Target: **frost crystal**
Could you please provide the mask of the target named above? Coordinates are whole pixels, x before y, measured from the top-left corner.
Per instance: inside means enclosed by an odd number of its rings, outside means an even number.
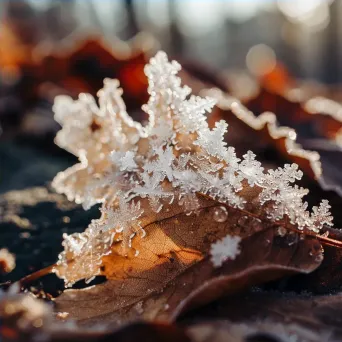
[[[92,222],[84,233],[65,236],[63,244],[65,250],[59,257],[59,265],[64,265],[67,270],[62,276],[72,282],[71,272],[77,270],[79,279],[92,276],[100,263],[102,256],[109,253],[113,240],[121,242],[125,251],[130,247],[132,238],[139,233],[144,234],[143,223],[173,203],[182,206],[187,214],[197,213],[200,205],[199,194],[203,194],[230,207],[243,208],[249,200],[245,197],[249,187],[254,188],[257,198],[255,206],[271,220],[289,222],[301,229],[317,231],[325,224],[331,225],[332,220],[326,200],[310,214],[303,199],[308,191],[292,184],[303,176],[295,164],[266,172],[250,150],[240,160],[236,155],[234,148],[226,144],[224,137],[227,133],[227,122],[218,121],[213,129],[209,128],[206,118],[206,112],[210,111],[216,102],[212,99],[190,96],[191,90],[181,84],[181,80],[177,75],[181,68],[176,61],[169,62],[165,52],[159,52],[144,69],[149,83],[148,92],[150,96],[148,103],[142,107],[149,116],[149,122],[145,127],[135,121],[128,115],[121,97],[122,93],[117,80],[105,80],[103,89],[99,91],[99,107],[93,97],[82,93],[77,101],[65,96],[57,97],[54,105],[55,119],[63,126],[56,138],[56,143],[79,158],[80,163],[58,174],[52,184],[58,192],[65,193],[69,199],[81,203],[87,208],[96,203],[102,203],[102,217]],[[222,251],[222,257],[215,257],[215,264],[219,264],[222,258],[233,256],[233,241],[237,249],[237,238],[228,237],[213,247],[214,256]],[[72,263],[67,263],[74,255],[79,259]]]
[[[216,267],[220,267],[223,263],[229,259],[234,260],[236,256],[240,254],[240,249],[239,245],[242,239],[238,236],[232,236],[228,235],[220,240],[212,244],[210,252],[211,256],[211,260],[215,268]]]
[[[223,160],[227,151],[226,145],[227,145],[224,141],[224,135],[227,131],[228,124],[222,120],[215,123],[215,128],[211,131],[208,127],[198,131],[198,139],[193,144],[198,145],[205,149],[208,154],[212,156],[215,156],[221,160]]]
[[[259,182],[261,183],[263,178],[263,167],[261,167],[261,163],[255,160],[255,156],[256,157],[254,153],[250,151],[249,151],[244,155],[243,156],[244,160],[240,163],[239,168],[239,169],[243,176],[248,182],[250,186],[253,186]]]
[[[140,228],[140,223],[136,220],[142,215],[143,211],[140,207],[140,202],[136,203],[132,202],[128,203],[122,199],[120,199],[120,203],[117,209],[113,210],[114,209],[103,208],[102,211],[105,217],[105,223],[100,228],[102,232],[110,231],[114,231],[118,233],[123,232],[126,234],[128,233],[129,235],[137,233],[138,229],[133,229],[131,221],[135,221],[137,226]]]

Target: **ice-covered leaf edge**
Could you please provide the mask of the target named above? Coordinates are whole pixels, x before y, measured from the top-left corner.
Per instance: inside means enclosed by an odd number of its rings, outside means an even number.
[[[332,96],[331,91],[328,86],[315,82],[300,80],[295,80],[295,82],[290,82],[287,80],[282,88],[278,89],[277,84],[267,79],[267,75],[265,75],[266,79],[253,77],[251,74],[244,70],[228,70],[225,72],[226,82],[228,83],[229,93],[248,105],[248,102],[264,95],[265,92],[275,97],[279,96],[290,103],[296,105],[303,110],[299,116],[305,116],[301,119],[317,121],[317,126],[320,126],[321,123],[328,128],[328,132],[325,132],[323,127],[323,134],[330,140],[340,146],[342,143],[342,107],[338,100]],[[287,73],[287,77],[293,81],[292,76]]]
[[[272,112],[265,112],[258,116],[254,115],[254,113],[246,108],[238,99],[216,88],[202,90],[201,94],[215,98],[218,101],[216,105],[219,109],[230,112],[247,125],[256,131],[261,131],[266,128],[270,137],[275,140],[284,139],[284,143],[286,152],[290,157],[299,158],[308,162],[308,166],[305,171],[315,179],[319,180],[322,174],[322,169],[319,152],[304,149],[296,140],[297,138],[297,134],[295,130],[286,126],[278,126],[276,114]],[[302,167],[307,165],[301,165]]]

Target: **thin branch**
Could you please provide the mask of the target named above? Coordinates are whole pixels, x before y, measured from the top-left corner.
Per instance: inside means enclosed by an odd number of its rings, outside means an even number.
[[[29,284],[38,279],[49,274],[53,273],[53,268],[57,265],[55,264],[54,264],[47,267],[37,271],[29,275],[24,277],[18,281],[18,282],[21,287],[25,287]]]

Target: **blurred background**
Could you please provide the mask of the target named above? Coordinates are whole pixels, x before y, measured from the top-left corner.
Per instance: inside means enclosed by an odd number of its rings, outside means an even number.
[[[231,86],[242,85],[235,92],[244,92],[252,83],[240,82],[244,77],[234,78],[234,71],[244,70],[258,80],[261,72],[278,71],[272,78],[272,87],[292,83],[298,79],[311,80],[310,93],[331,94],[331,89],[337,90],[342,79],[342,1],[324,0],[59,0],[0,0],[0,128],[0,192],[24,187],[23,180],[29,185],[41,184],[51,179],[56,172],[64,167],[56,162],[57,148],[53,146],[53,138],[59,127],[53,120],[52,106],[54,97],[59,94],[68,94],[75,98],[81,92],[89,92],[95,95],[105,77],[118,78],[124,90],[124,98],[131,115],[138,119],[144,119],[140,109],[147,98],[143,65],[156,50],[163,49],[173,58],[179,60],[186,70],[185,81],[197,91],[199,86],[196,80],[204,81],[206,87],[217,86],[225,91],[234,93]],[[40,154],[45,147],[52,160],[45,159],[41,166],[34,157],[37,151],[31,148],[35,142]],[[30,155],[28,164],[23,161],[22,154]],[[277,110],[277,108],[261,106],[263,110]],[[331,98],[342,99],[341,92]],[[37,177],[37,168],[45,174]],[[257,115],[259,111],[253,105],[252,109]],[[312,84],[316,84],[314,92]]]
[[[324,0],[151,0],[29,0],[25,1],[13,0],[0,0],[0,13],[2,22],[22,27],[22,39],[34,43],[45,41],[57,42],[66,37],[76,30],[97,31],[110,42],[116,37],[126,40],[141,31],[149,32],[159,41],[162,48],[171,54],[198,60],[219,68],[244,67],[246,56],[253,45],[263,43],[268,45],[275,51],[277,58],[285,63],[295,75],[306,78],[314,78],[327,82],[337,82],[341,81],[342,33],[342,1]]]

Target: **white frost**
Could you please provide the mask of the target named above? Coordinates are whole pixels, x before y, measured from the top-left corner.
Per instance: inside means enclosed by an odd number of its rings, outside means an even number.
[[[238,236],[234,236],[228,235],[220,240],[219,240],[211,245],[210,253],[211,255],[211,260],[215,268],[216,267],[221,267],[224,262],[228,260],[235,260],[236,256],[240,254],[240,246],[241,238]]]
[[[204,194],[215,200],[235,208],[244,208],[247,200],[241,195],[244,187],[258,187],[257,205],[266,207],[268,218],[274,221],[285,219],[299,228],[318,232],[324,224],[331,225],[332,219],[328,202],[324,201],[310,213],[303,198],[309,191],[292,184],[303,176],[296,164],[287,164],[282,168],[265,171],[253,152],[249,151],[240,160],[236,155],[235,148],[226,144],[227,123],[222,120],[216,123],[214,129],[209,128],[206,115],[215,104],[215,100],[191,95],[191,88],[182,85],[178,73],[182,68],[176,61],[169,61],[165,52],[159,52],[144,69],[149,82],[148,91],[150,96],[148,102],[143,108],[149,116],[149,123],[144,127],[129,116],[122,98],[122,91],[117,80],[105,79],[103,89],[99,91],[99,107],[92,96],[82,93],[77,101],[65,96],[57,98],[54,105],[55,119],[63,126],[56,138],[56,143],[79,158],[81,162],[54,177],[53,185],[58,192],[65,193],[69,199],[88,207],[96,203],[102,203],[102,218],[91,223],[84,233],[66,236],[63,245],[65,250],[59,257],[59,264],[67,264],[69,255],[77,255],[85,263],[92,262],[90,269],[97,268],[102,255],[110,252],[111,234],[119,234],[125,248],[130,247],[132,238],[139,232],[145,233],[140,226],[139,220],[143,219],[146,209],[158,213],[173,202],[183,207],[186,214],[197,213],[200,205],[198,194]],[[227,258],[234,258],[238,250],[239,237],[227,237],[212,246],[213,263],[218,266]]]

